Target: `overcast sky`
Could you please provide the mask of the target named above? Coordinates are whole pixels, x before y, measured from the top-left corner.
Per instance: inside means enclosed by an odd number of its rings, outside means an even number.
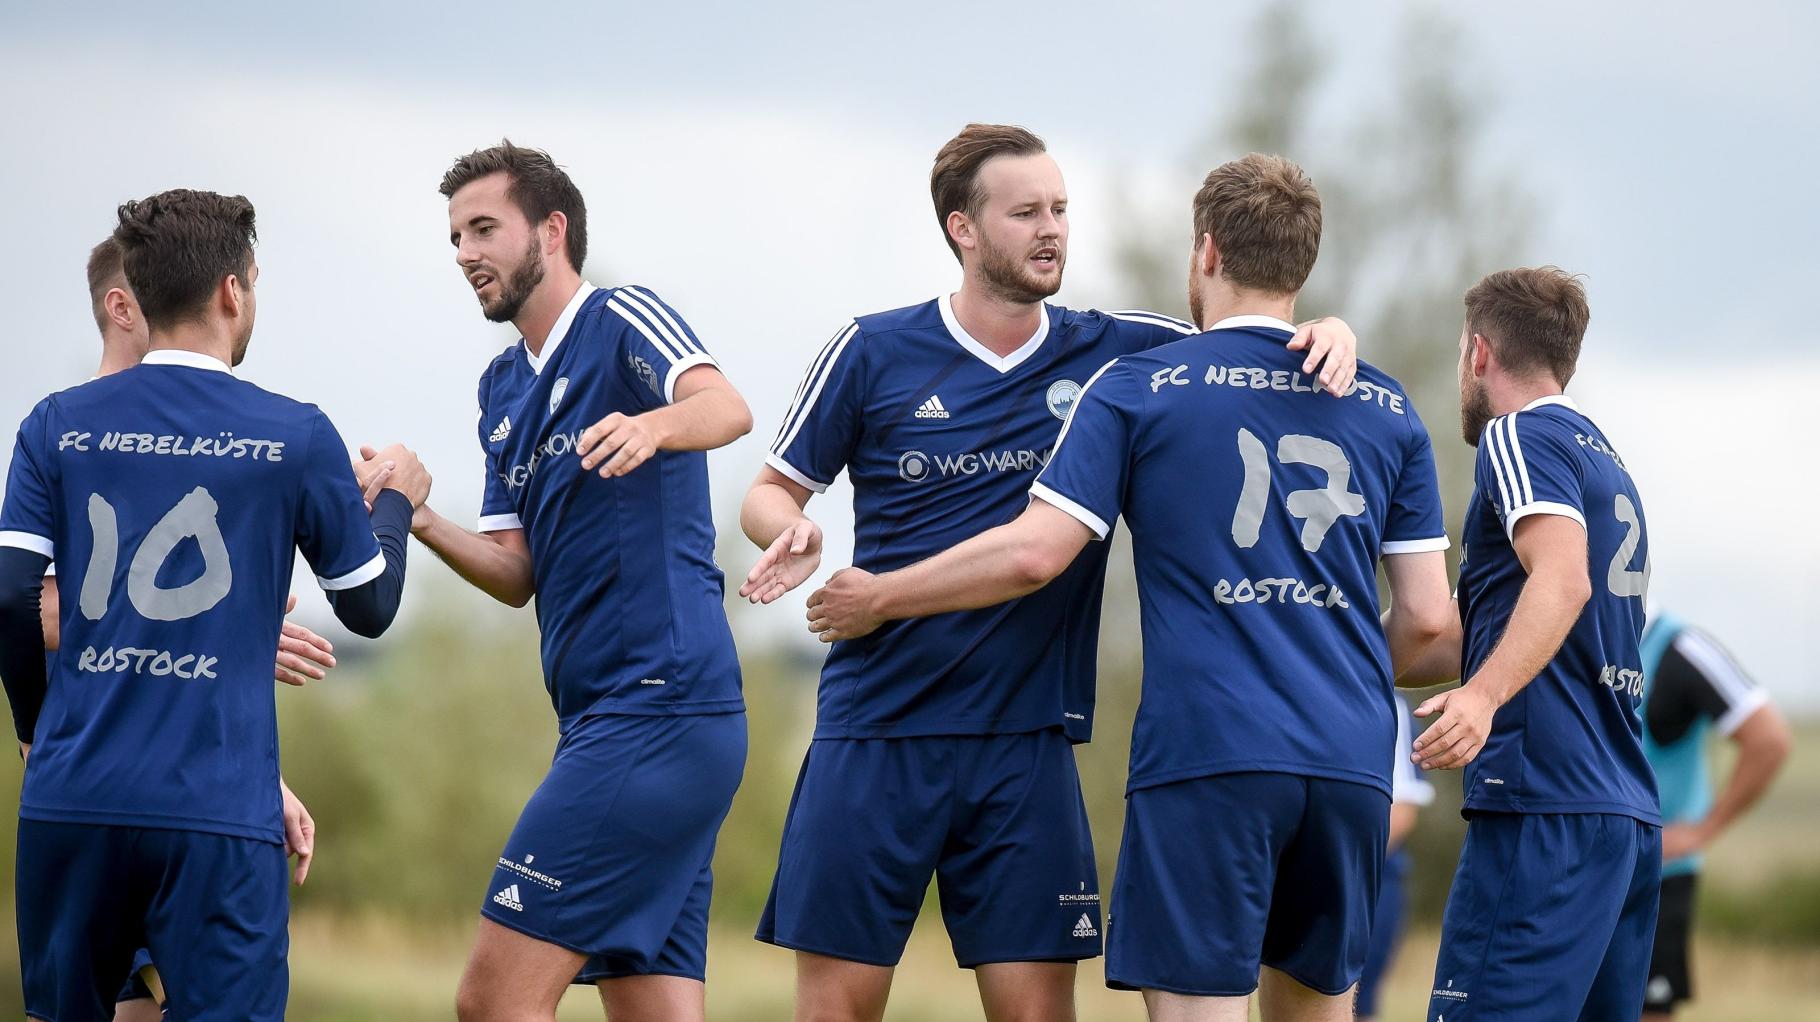
[[[758,429],[711,460],[723,534],[807,358],[849,316],[924,301],[959,277],[927,206],[927,167],[934,150],[967,120],[1022,122],[1047,136],[1068,177],[1074,233],[1064,302],[1117,304],[1110,252],[1117,187],[1197,154],[1245,62],[1252,4],[943,3],[879,11],[866,4],[536,5],[535,11],[457,1],[409,10],[343,1],[308,5],[7,5],[0,17],[0,130],[11,242],[0,257],[14,368],[0,380],[0,417],[17,420],[37,398],[92,373],[98,347],[81,277],[85,250],[109,231],[117,202],[178,184],[246,194],[260,209],[261,316],[244,376],[324,407],[350,441],[402,439],[421,450],[438,478],[432,502],[462,521],[477,508],[481,467],[473,428],[477,373],[515,335],[484,322],[452,261],[437,179],[453,157],[506,135],[555,153],[588,197],[595,283],[643,282],[682,310],[753,404]],[[1820,576],[1820,539],[1802,518],[1820,499],[1802,436],[1812,416],[1796,395],[1820,377],[1820,327],[1788,301],[1820,274],[1813,168],[1820,165],[1820,70],[1810,56],[1820,19],[1811,4],[1309,4],[1333,77],[1324,108],[1337,128],[1356,110],[1390,102],[1390,43],[1403,19],[1438,9],[1469,12],[1462,39],[1474,87],[1496,99],[1483,157],[1519,176],[1542,208],[1532,260],[1588,274],[1595,319],[1576,392],[1625,453],[1646,496],[1659,597],[1714,630],[1783,698],[1820,708],[1812,581]],[[846,563],[846,490],[812,504],[831,531],[830,568]],[[789,603],[740,620],[743,643],[796,624],[799,604]],[[1457,324],[1440,323],[1436,358],[1451,358]],[[1452,409],[1424,409],[1444,443]],[[1465,495],[1447,495],[1455,529]]]

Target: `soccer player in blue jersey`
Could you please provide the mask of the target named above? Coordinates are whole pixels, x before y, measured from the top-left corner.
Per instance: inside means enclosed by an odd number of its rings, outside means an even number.
[[[588,247],[581,192],[547,154],[506,143],[459,158],[441,181],[456,259],[489,321],[514,323],[524,337],[492,361],[480,378],[478,435],[487,467],[478,534],[423,509],[415,534],[469,582],[515,607],[536,597],[545,680],[562,732],[551,771],[527,804],[497,863],[457,1003],[462,1020],[550,1019],[570,982],[597,984],[607,1013],[615,1019],[703,1019],[707,920],[715,839],[741,778],[747,744],[739,668],[723,606],[723,576],[715,564],[705,451],[729,443],[751,428],[747,406],[679,314],[642,286],[596,288],[579,277]]]
[[[1562,392],[1574,374],[1589,314],[1583,285],[1554,266],[1493,272],[1467,291],[1459,361],[1463,437],[1477,448],[1475,484],[1463,527],[1457,622],[1400,682],[1417,686],[1463,676],[1465,684],[1425,701],[1416,715],[1438,717],[1415,742],[1415,756],[1426,769],[1464,767],[1466,841],[1447,904],[1429,1016],[1447,1020],[1632,1019],[1642,1008],[1657,910],[1662,835],[1655,780],[1643,753],[1638,705],[1643,681],[1640,651],[1650,552],[1642,500],[1615,443]]]
[[[975,970],[987,1016],[995,1020],[1072,1018],[1074,962],[1101,952],[1100,890],[1071,745],[1089,738],[1105,547],[1097,544],[1057,584],[1006,605],[898,622],[860,640],[836,642],[822,671],[817,723],[787,819],[777,875],[758,938],[798,951],[797,1018],[877,1019],[883,1012],[895,966],[934,873],[957,962]],[[1182,339],[1194,327],[1148,313],[1080,312],[1044,303],[1060,286],[1067,250],[1067,198],[1059,170],[1039,139],[1021,128],[972,124],[937,154],[931,184],[937,218],[964,271],[960,291],[910,308],[858,318],[838,332],[813,362],[742,510],[747,536],[766,549],[741,593],[768,602],[809,576],[820,561],[820,533],[803,506],[844,469],[853,481],[857,565],[885,572],[920,560],[1016,517],[1086,379],[1109,359]],[[1319,344],[1338,343],[1334,388],[1347,390],[1351,371],[1351,335],[1338,324]],[[1299,358],[1297,386],[1305,396],[1322,388]]]
[[[20,426],[0,514],[0,668],[20,736],[34,736],[21,794],[16,898],[27,1015],[64,1022],[108,1019],[138,947],[148,947],[166,981],[170,1012],[175,1018],[282,1019],[287,988],[287,874],[271,672],[296,549],[301,549],[340,619],[358,634],[377,635],[390,624],[403,584],[406,535],[413,506],[427,496],[430,477],[402,448],[387,453],[397,466],[368,513],[338,434],[321,411],[233,378],[251,337],[255,314],[254,208],[242,197],[177,189],[121,206],[115,239],[151,337],[142,364],[44,399]],[[59,552],[59,581],[68,594],[59,619],[61,647],[47,679],[38,601],[51,552]]]
[[[1131,528],[1142,610],[1144,693],[1133,738],[1125,834],[1114,894],[1119,919],[1108,935],[1108,984],[1143,991],[1153,1019],[1243,1020],[1250,991],[1259,988],[1265,1020],[1343,1020],[1363,963],[1386,844],[1394,734],[1392,677],[1442,629],[1448,605],[1441,510],[1428,435],[1397,381],[1363,362],[1349,400],[1324,400],[1288,350],[1294,301],[1315,260],[1320,238],[1320,199],[1304,174],[1288,160],[1254,154],[1211,171],[1195,199],[1189,305],[1205,332],[1104,364],[1085,385],[1021,516],[934,557],[883,575],[847,568],[810,599],[811,630],[842,641],[866,635],[886,621],[982,608],[1055,589],[1053,582],[1096,555],[1121,514]],[[1375,581],[1381,558],[1394,600],[1380,622]]]
[[[1663,878],[1644,1005],[1643,1022],[1668,1022],[1677,1006],[1692,998],[1689,945],[1697,882],[1704,867],[1704,849],[1759,800],[1785,762],[1792,744],[1788,724],[1766,693],[1709,633],[1671,614],[1652,609],[1641,641],[1644,681],[1642,700],[1643,747],[1656,777],[1663,819]],[[1716,735],[1729,739],[1737,749],[1735,765],[1715,798],[1708,762],[1710,741]]]
[[[122,249],[111,235],[91,249],[86,269],[92,311],[102,338],[102,357],[94,378],[100,378],[138,365],[146,353],[151,336],[124,272]],[[311,679],[321,679],[335,664],[332,645],[324,638],[287,618],[283,624],[274,671],[275,681],[301,686]],[[296,855],[295,883],[304,883],[313,857],[314,822],[304,805],[280,778],[287,854]],[[113,1022],[158,1022],[162,1015],[156,995],[145,974],[152,963],[143,950],[135,958],[131,977],[117,997]],[[46,651],[53,656],[59,645],[59,593],[53,568],[44,578],[40,604]],[[383,478],[376,478],[368,499],[383,483]],[[291,595],[286,606],[287,615],[297,599]],[[22,755],[30,750],[22,735]]]

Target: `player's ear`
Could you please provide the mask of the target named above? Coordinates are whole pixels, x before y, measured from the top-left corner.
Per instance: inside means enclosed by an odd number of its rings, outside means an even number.
[[[955,209],[948,214],[945,225],[949,235],[956,245],[965,250],[971,250],[976,246],[976,242],[971,221],[964,212]]]
[[[552,211],[541,226],[544,237],[544,253],[546,257],[553,257],[565,248],[568,225],[566,215],[560,211]]]
[[[109,320],[122,330],[131,332],[135,327],[138,314],[135,305],[123,288],[115,287],[106,292],[102,300],[103,309]]]
[[[1197,267],[1203,275],[1211,277],[1217,276],[1220,268],[1220,255],[1211,233],[1203,233],[1198,240],[1196,248],[1197,262]]]
[[[1474,333],[1472,337],[1471,366],[1474,377],[1482,377],[1486,372],[1493,357],[1493,351],[1489,342],[1481,334]]]

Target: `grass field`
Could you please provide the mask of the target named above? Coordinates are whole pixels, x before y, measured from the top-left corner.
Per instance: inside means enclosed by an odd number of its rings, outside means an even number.
[[[363,1020],[401,1022],[450,1019],[453,994],[465,952],[466,932],[448,934],[442,939],[407,939],[383,926],[339,927],[302,919],[294,929],[292,1018],[303,1020]],[[1686,1022],[1756,1022],[1820,1017],[1820,950],[1776,949],[1707,941],[1697,948],[1696,967],[1701,1000],[1680,1016]],[[790,1019],[792,969],[789,953],[754,942],[745,931],[717,930],[710,955],[709,1018],[721,1022],[773,1022]],[[926,918],[900,968],[887,1018],[896,1022],[948,1022],[981,1017],[971,975],[956,968],[935,920]],[[1381,1019],[1415,1020],[1425,1016],[1437,935],[1431,931],[1414,934],[1405,946],[1383,1000]],[[1082,1022],[1137,1022],[1145,1017],[1138,995],[1105,989],[1099,961],[1084,964],[1076,987]],[[599,1001],[592,989],[575,988],[564,1001],[561,1020],[600,1019]]]

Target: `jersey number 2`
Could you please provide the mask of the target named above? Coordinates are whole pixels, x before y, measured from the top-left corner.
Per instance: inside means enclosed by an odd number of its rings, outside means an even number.
[[[1614,507],[1616,519],[1627,528],[1625,537],[1608,566],[1607,584],[1611,593],[1620,597],[1644,597],[1648,588],[1650,565],[1647,556],[1641,570],[1632,570],[1628,567],[1642,541],[1642,522],[1636,506],[1625,493],[1615,495]]]
[[[187,619],[211,609],[229,593],[233,577],[228,552],[218,521],[218,505],[206,488],[198,486],[183,498],[146,534],[128,568],[128,596],[135,609],[147,619],[165,621]],[[80,611],[90,620],[101,620],[109,605],[119,553],[119,532],[115,507],[95,492],[89,496],[87,509],[94,542],[79,598]],[[200,577],[175,588],[161,588],[155,580],[159,571],[181,540],[195,537],[206,564]]]

